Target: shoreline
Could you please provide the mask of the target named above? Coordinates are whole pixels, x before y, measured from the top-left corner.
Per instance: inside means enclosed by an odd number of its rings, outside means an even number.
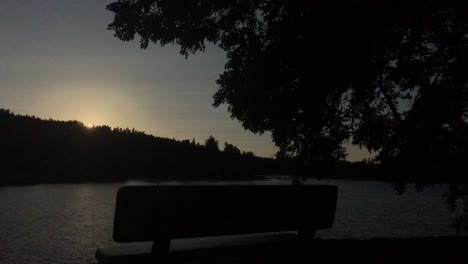
[[[50,185],[61,184],[93,184],[116,183],[122,183],[134,181],[139,181],[156,184],[168,182],[182,182],[186,183],[195,182],[204,182],[208,183],[225,182],[245,182],[266,181],[275,180],[292,181],[290,177],[286,176],[275,177],[271,177],[268,175],[257,175],[259,176],[244,177],[210,178],[189,179],[185,178],[163,178],[160,180],[149,178],[133,178],[118,180],[94,180],[72,181],[53,181],[49,182],[45,181],[41,182],[26,182],[4,183],[0,183],[0,188],[7,187],[13,187],[30,186],[50,184]],[[427,182],[407,182],[378,179],[371,179],[363,178],[356,179],[328,177],[330,178],[321,177],[319,178],[308,178],[307,181],[337,180],[342,181],[358,182],[362,181],[369,182],[376,182],[394,184],[416,185],[420,184],[425,186],[437,184],[467,184],[466,182],[450,181],[432,181],[428,180]]]

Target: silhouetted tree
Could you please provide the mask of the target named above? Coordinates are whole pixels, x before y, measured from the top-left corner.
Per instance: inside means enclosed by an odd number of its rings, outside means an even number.
[[[219,145],[218,140],[217,140],[212,136],[210,136],[205,142],[205,147],[210,151],[215,151],[215,152],[219,151]]]
[[[271,131],[273,139],[284,155],[298,155],[308,159],[344,158],[343,142],[349,140],[378,153],[381,161],[402,161],[418,152],[421,161],[436,160],[443,154],[457,155],[466,150],[466,136],[459,130],[467,121],[466,61],[463,57],[466,51],[464,25],[466,1],[374,1],[352,2],[259,0],[253,1],[232,1],[200,0],[196,1],[152,0],[141,1],[121,0],[108,5],[107,9],[115,13],[114,21],[108,26],[120,40],[130,41],[138,34],[142,48],[146,48],[149,42],[180,45],[182,55],[203,51],[207,42],[214,43],[227,52],[226,70],[217,81],[221,88],[214,96],[214,107],[227,102],[231,116],[240,120],[245,128],[257,133]]]
[[[249,157],[255,157],[255,154],[251,151],[244,151],[243,150],[242,155]]]
[[[236,154],[238,155],[241,154],[241,152],[237,147],[232,144],[230,144],[226,142],[225,141],[224,150],[223,150],[225,153]]]

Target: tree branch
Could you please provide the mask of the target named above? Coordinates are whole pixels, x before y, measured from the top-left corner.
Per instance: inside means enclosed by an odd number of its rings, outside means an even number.
[[[398,112],[396,107],[386,87],[381,83],[379,84],[380,90],[384,96],[384,98],[392,113],[394,117],[398,124],[399,125],[401,124],[401,120],[402,120],[400,113]]]

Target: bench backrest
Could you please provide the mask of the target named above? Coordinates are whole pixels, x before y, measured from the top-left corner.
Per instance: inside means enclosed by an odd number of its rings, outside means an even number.
[[[152,241],[161,238],[182,238],[287,231],[313,231],[319,229],[330,228],[333,224],[336,206],[337,194],[337,186],[321,185],[285,186],[274,185],[162,185],[158,186],[128,186],[120,188],[117,195],[113,234],[114,242],[125,242]]]

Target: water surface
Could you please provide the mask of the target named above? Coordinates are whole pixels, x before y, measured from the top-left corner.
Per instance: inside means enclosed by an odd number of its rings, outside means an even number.
[[[129,182],[125,183],[54,184],[0,188],[0,264],[21,263],[93,263],[95,248],[112,244],[112,227],[116,190],[123,185],[150,184],[142,182]],[[329,184],[338,185],[339,191],[335,223],[333,229],[316,232],[318,237],[327,238],[354,238],[363,239],[379,237],[401,237],[457,235],[450,225],[450,213],[441,194],[447,191],[447,185],[436,185],[419,192],[409,189],[402,195],[397,196],[391,184],[381,182],[363,181],[323,180],[313,181],[308,184]],[[252,184],[288,184],[288,182],[276,180],[267,182],[256,182]]]

